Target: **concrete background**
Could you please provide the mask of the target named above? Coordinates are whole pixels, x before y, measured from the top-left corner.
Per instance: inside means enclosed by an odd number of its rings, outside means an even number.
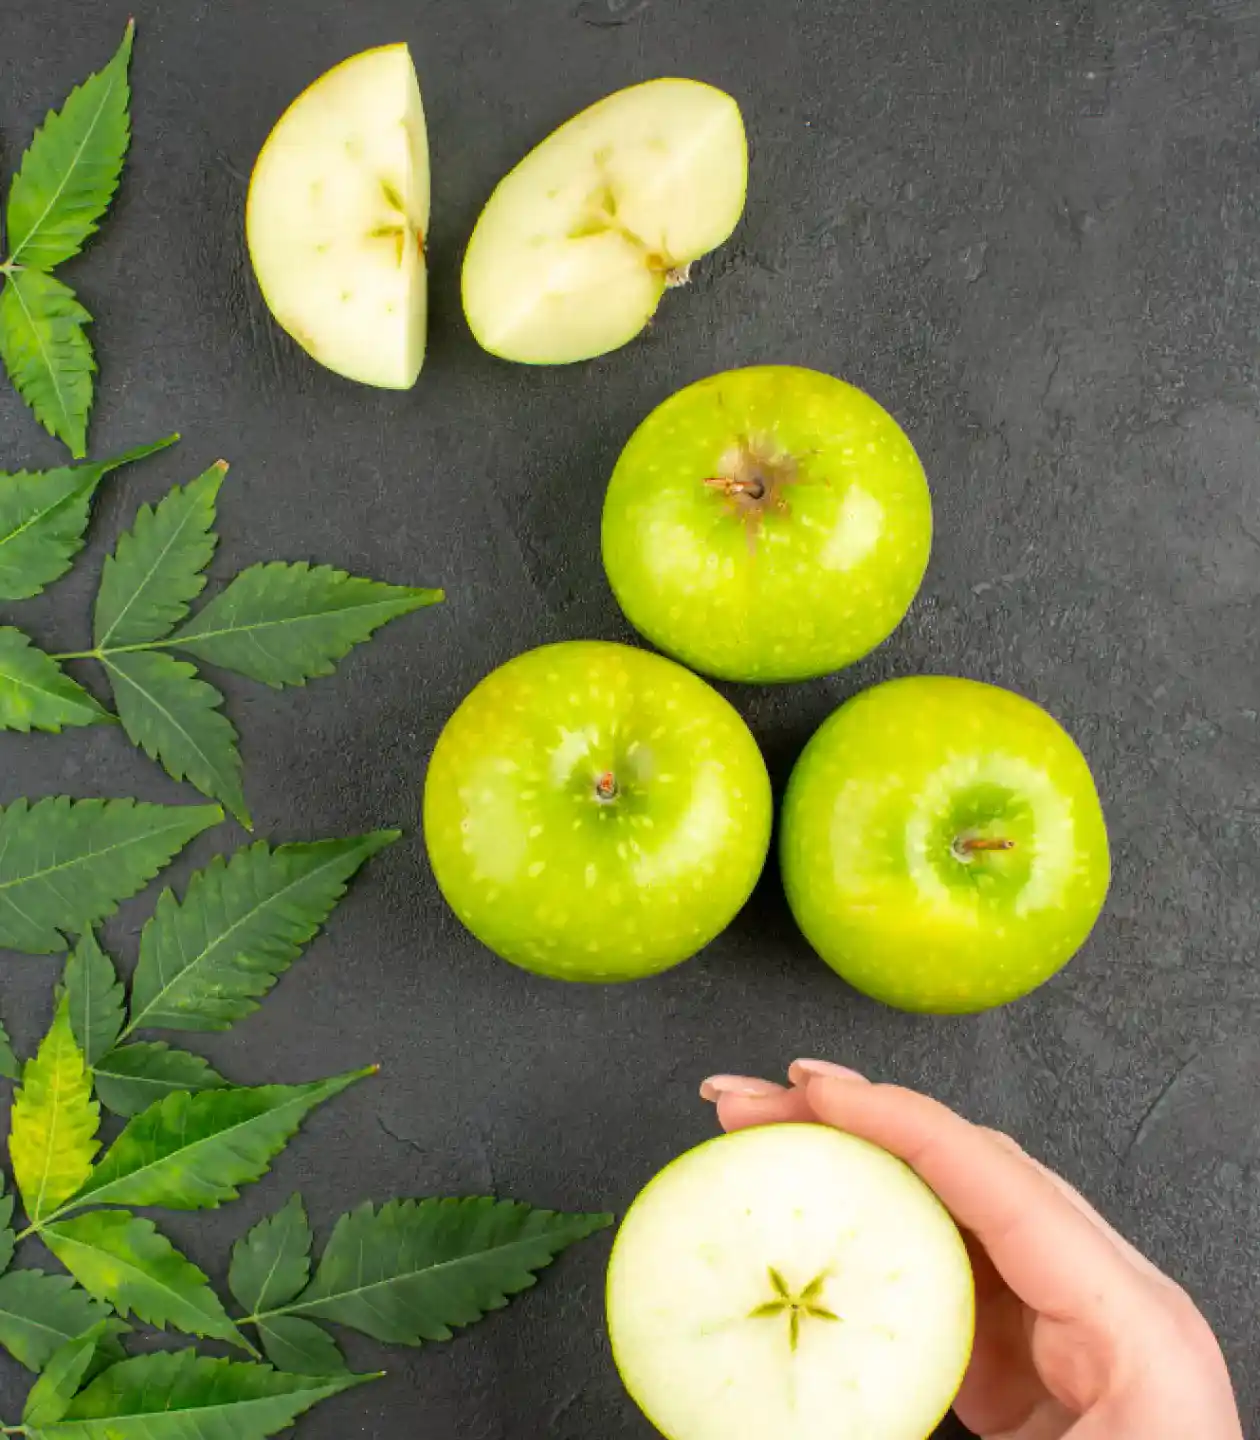
[[[622,1208],[655,1169],[713,1127],[695,1084],[713,1069],[777,1072],[797,1053],[821,1054],[924,1089],[1020,1137],[1192,1290],[1220,1332],[1250,1421],[1260,1420],[1260,1069],[1257,875],[1260,871],[1259,376],[1260,7],[1249,0],[883,0],[879,5],[819,0],[465,0],[185,0],[139,7],[133,156],[114,215],[70,277],[93,312],[102,372],[91,446],[98,456],[179,428],[182,447],[106,482],[86,557],[46,598],[4,612],[52,650],[81,647],[100,559],[137,506],[224,454],[234,465],[222,498],[218,578],[260,558],[315,558],[383,579],[447,587],[447,605],[394,624],[329,680],[282,694],[219,676],[244,741],[248,791],[262,837],[311,838],[399,823],[409,836],[371,866],[329,928],[256,1018],[196,1045],[239,1082],[298,1081],[374,1060],[383,1073],[318,1115],[265,1181],[228,1209],[166,1226],[217,1279],[234,1237],[300,1186],[321,1228],[360,1198],[487,1190],[556,1206]],[[606,476],[633,426],[674,388],[719,369],[762,360],[813,364],[868,388],[907,426],[932,478],[939,538],[921,597],[899,632],[868,661],[827,681],[783,690],[730,690],[782,781],[807,736],[840,700],[880,678],[929,671],[981,677],[1029,693],[1073,730],[1095,769],[1114,840],[1115,888],[1094,938],[1068,970],[1027,1002],[975,1020],[900,1016],[857,998],[815,960],[792,926],[772,869],[743,917],[704,956],[663,979],[634,989],[565,989],[516,973],[464,935],[437,895],[416,829],[426,757],[446,717],[479,676],[524,647],[569,636],[630,637],[601,575],[596,530]],[[671,72],[728,87],[743,105],[753,147],[749,207],[738,233],[632,347],[579,369],[531,370],[495,362],[470,340],[457,302],[461,249],[495,180],[559,122],[613,88]],[[435,156],[431,357],[414,394],[357,389],[311,364],[267,319],[242,250],[242,211],[249,168],[273,120],[305,83],[350,52],[401,38],[414,47]],[[407,1353],[350,1340],[351,1358],[390,1377],[310,1415],[302,1436],[514,1440],[647,1436],[612,1371],[601,1321],[602,1238],[573,1253],[513,1308],[448,1346]],[[115,47],[129,9],[117,0],[0,2],[0,134],[6,171],[44,112]],[[193,799],[108,729],[0,741],[0,802],[54,792]],[[49,1019],[53,963],[5,956],[0,1008],[24,1047]],[[58,463],[61,453],[1,386],[2,467]],[[126,906],[106,936],[128,964],[153,894]],[[173,879],[244,838],[228,824],[193,846]],[[0,1364],[0,1416],[14,1420],[27,1380]]]

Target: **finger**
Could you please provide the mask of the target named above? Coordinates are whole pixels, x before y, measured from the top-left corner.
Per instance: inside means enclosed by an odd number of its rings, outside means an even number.
[[[1129,1312],[1146,1297],[1132,1268],[1111,1243],[1043,1174],[954,1112],[923,1095],[896,1087],[814,1078],[806,1093],[817,1118],[875,1143],[907,1162],[932,1189],[960,1225],[974,1233],[1011,1289],[1033,1309],[1050,1315],[1103,1321]]]
[[[717,1103],[718,1119],[726,1132],[772,1124],[813,1122],[815,1119],[805,1092],[797,1089],[770,1096],[752,1097],[733,1095],[721,1097]]]

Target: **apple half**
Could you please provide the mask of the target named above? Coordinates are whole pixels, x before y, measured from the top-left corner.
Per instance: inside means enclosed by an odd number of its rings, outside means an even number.
[[[614,1359],[630,1394],[654,1425],[672,1440],[926,1440],[953,1401],[970,1358],[974,1324],[974,1285],[967,1250],[952,1219],[928,1187],[901,1161],[865,1141],[819,1125],[778,1125],[735,1132],[694,1148],[661,1172],[635,1200],[620,1228],[608,1270],[607,1309]]]
[[[408,46],[396,43],[354,55],[318,79],[294,101],[271,132],[254,166],[247,203],[246,230],[249,252],[262,293],[275,319],[313,358],[336,373],[370,385],[404,390],[415,384],[424,358],[427,316],[425,245],[430,210],[430,171],[426,124],[418,81]]]
[[[477,342],[493,354],[521,363],[560,364],[585,360],[619,348],[639,334],[654,314],[666,288],[685,283],[689,265],[727,240],[740,219],[745,203],[748,167],[747,141],[739,108],[733,97],[707,84],[685,79],[657,79],[613,93],[570,120],[535,148],[496,188],[479,218],[465,256],[462,281],[464,311]]]

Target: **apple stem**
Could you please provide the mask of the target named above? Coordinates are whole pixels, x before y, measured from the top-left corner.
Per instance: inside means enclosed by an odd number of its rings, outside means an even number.
[[[763,480],[758,477],[744,479],[722,476],[706,478],[704,483],[713,488],[719,489],[729,496],[746,495],[755,502],[764,498],[766,490]]]
[[[606,771],[599,776],[595,783],[596,798],[602,802],[608,802],[616,798],[618,791],[615,774],[611,771]]]
[[[954,844],[955,851],[964,857],[974,853],[1008,851],[1015,848],[1015,841],[1010,839],[986,837],[959,837]]]

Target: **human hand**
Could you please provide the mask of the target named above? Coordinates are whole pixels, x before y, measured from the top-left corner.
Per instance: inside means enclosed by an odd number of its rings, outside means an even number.
[[[1120,1236],[1077,1191],[999,1132],[978,1127],[924,1095],[894,1086],[870,1083],[852,1071],[817,1061],[798,1061],[789,1069],[790,1088],[747,1077],[718,1076],[706,1081],[700,1093],[715,1104],[725,1131],[772,1123],[821,1122],[869,1140],[905,1160],[936,1193],[963,1230],[976,1278],[976,1347],[954,1407],[965,1427],[987,1440],[1243,1440],[1229,1375],[1214,1334],[1188,1295]]]

